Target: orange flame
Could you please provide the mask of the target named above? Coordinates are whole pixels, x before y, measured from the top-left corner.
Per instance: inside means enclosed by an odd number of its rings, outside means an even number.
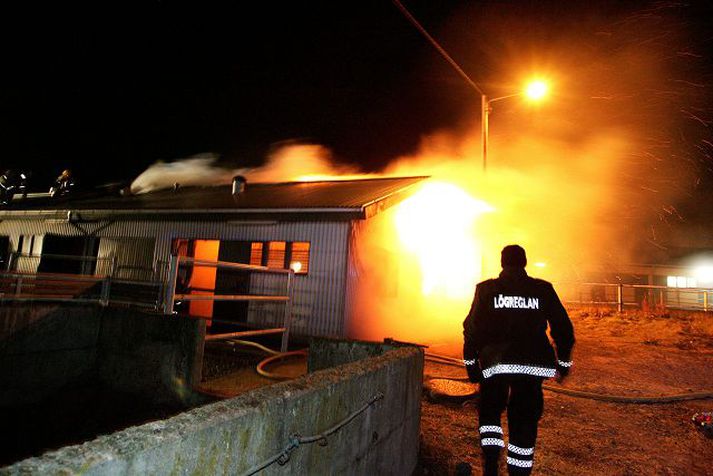
[[[457,186],[446,182],[431,182],[424,185],[419,192],[402,202],[396,210],[395,223],[400,241],[408,252],[412,253],[419,263],[421,274],[421,291],[424,296],[435,298],[462,299],[470,296],[478,275],[477,263],[481,252],[478,241],[474,239],[474,220],[482,213],[494,210],[490,205],[474,198]]]

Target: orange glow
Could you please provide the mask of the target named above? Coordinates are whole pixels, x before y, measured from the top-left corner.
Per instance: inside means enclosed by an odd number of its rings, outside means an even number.
[[[415,256],[419,264],[421,275],[421,290],[424,296],[439,296],[449,298],[464,298],[470,295],[479,271],[475,265],[480,252],[473,236],[473,222],[479,214],[494,210],[491,206],[472,197],[459,187],[447,182],[429,182],[422,187],[420,191],[400,204],[396,211],[395,222],[399,238],[406,250]]]
[[[400,203],[357,225],[352,275],[358,279],[353,313],[350,317],[348,332],[351,337],[379,341],[387,337],[429,345],[433,351],[458,349],[462,342],[462,323],[470,308],[476,283],[484,279],[496,277],[500,271],[500,250],[507,244],[522,244],[530,259],[528,274],[558,283],[570,281],[588,263],[596,263],[604,253],[617,249],[616,235],[602,220],[620,203],[618,195],[611,193],[617,164],[625,143],[613,133],[571,146],[539,137],[523,136],[507,142],[497,142],[493,149],[493,167],[483,175],[479,159],[481,145],[477,129],[469,136],[435,135],[424,143],[418,156],[404,158],[383,172],[398,176],[431,175],[414,193]]]
[[[528,84],[525,90],[525,95],[531,100],[537,101],[543,99],[547,94],[549,89],[548,85],[545,81],[541,80],[534,80]]]
[[[191,278],[190,287],[195,289],[190,293],[194,294],[209,295],[214,294],[216,279],[216,267],[195,266]],[[195,248],[194,257],[200,260],[217,261],[220,241],[215,240],[195,240]],[[190,315],[199,316],[208,318],[212,317],[213,307],[213,301],[190,301]]]
[[[376,178],[379,176],[367,174],[353,174],[341,175],[319,174],[309,174],[307,175],[301,175],[293,178],[295,181],[304,182],[327,181],[337,181],[356,180],[372,178]]]

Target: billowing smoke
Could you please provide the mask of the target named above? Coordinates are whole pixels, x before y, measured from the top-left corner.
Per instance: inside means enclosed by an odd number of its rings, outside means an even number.
[[[396,159],[381,173],[388,175],[431,175],[432,179],[407,200],[355,226],[350,275],[358,279],[355,310],[349,327],[353,337],[381,340],[386,336],[432,344],[460,341],[461,323],[468,310],[476,281],[498,274],[500,248],[517,242],[527,249],[530,273],[558,283],[585,278],[590,270],[613,269],[624,263],[647,263],[650,258],[641,243],[665,250],[667,236],[686,218],[686,202],[711,179],[701,173],[711,167],[709,91],[712,80],[699,77],[700,54],[691,47],[679,4],[659,2],[647,9],[590,16],[557,29],[548,24],[539,44],[531,45],[532,23],[517,15],[489,22],[487,12],[480,21],[499,62],[489,62],[499,77],[525,77],[524,71],[546,71],[554,94],[536,108],[515,97],[493,104],[488,173],[482,173],[479,123],[453,131],[438,132],[424,138],[418,153]],[[215,171],[214,163],[195,159],[183,164],[156,164],[131,186],[143,192],[163,178],[163,186],[190,183],[172,172],[172,166],[184,173],[195,166],[214,170],[215,175],[199,173],[206,184],[226,183],[238,172],[255,181],[280,181],[351,175],[354,171],[333,165],[328,149],[317,145],[289,145],[276,150],[262,168]],[[511,94],[520,84],[490,84],[483,84],[494,97]],[[465,112],[478,118],[478,110]]]
[[[248,168],[234,168],[216,165],[219,158],[217,154],[208,153],[196,155],[188,158],[171,162],[159,161],[151,166],[133,181],[130,188],[132,193],[139,194],[173,187],[176,183],[182,186],[211,186],[229,184],[234,176],[243,174],[249,181],[262,182],[273,182],[313,180],[323,177],[337,177],[346,178],[357,176],[354,168],[335,164],[328,149],[320,145],[310,144],[291,144],[278,147],[268,156],[264,166]]]
[[[394,162],[386,171],[398,175],[432,175],[432,181],[457,185],[473,198],[489,205],[492,211],[469,204],[465,198],[443,203],[444,189],[423,189],[424,199],[405,202],[362,226],[357,232],[359,247],[353,266],[361,279],[351,333],[359,338],[380,339],[386,336],[429,344],[453,344],[461,341],[461,324],[470,306],[474,283],[499,273],[499,252],[504,245],[519,243],[528,251],[528,273],[551,280],[558,286],[631,263],[648,264],[657,251],[665,252],[688,217],[681,210],[696,211],[696,190],[710,181],[711,149],[707,129],[711,123],[710,96],[711,77],[700,74],[701,55],[688,37],[681,4],[659,2],[646,9],[587,18],[558,30],[549,25],[541,44],[527,44],[538,35],[530,21],[515,16],[492,23],[480,18],[491,46],[496,47],[500,77],[524,77],[523,71],[545,71],[554,93],[536,108],[515,97],[492,105],[488,172],[482,173],[479,124],[465,132],[441,132],[424,139],[419,153]],[[508,95],[520,85],[486,85],[493,97]],[[419,240],[404,239],[404,229]],[[458,222],[470,214],[470,223]],[[412,220],[404,227],[404,215]],[[429,203],[440,204],[430,211]]]
[[[172,162],[158,161],[143,172],[132,182],[130,189],[133,194],[140,194],[172,187],[176,184],[183,186],[205,186],[225,184],[230,183],[233,176],[244,174],[247,169],[228,169],[216,166],[215,162],[219,159],[216,154],[206,153],[195,155],[185,159]]]

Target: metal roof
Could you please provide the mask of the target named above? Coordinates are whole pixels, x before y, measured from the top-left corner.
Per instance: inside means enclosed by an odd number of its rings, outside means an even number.
[[[73,195],[58,198],[38,197],[15,200],[0,209],[0,218],[37,218],[78,219],[82,220],[127,217],[147,219],[165,219],[170,216],[212,219],[220,218],[239,219],[268,217],[274,219],[365,219],[404,198],[409,189],[429,177],[419,176],[323,181],[270,183],[247,183],[244,191],[234,196],[231,185],[196,187],[182,187],[136,195],[105,194],[101,196]]]

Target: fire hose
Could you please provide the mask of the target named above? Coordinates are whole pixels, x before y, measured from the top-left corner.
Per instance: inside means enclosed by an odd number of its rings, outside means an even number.
[[[271,355],[259,362],[256,368],[257,373],[262,376],[275,380],[285,380],[292,377],[269,372],[264,368],[270,363],[295,356],[307,356],[307,349],[286,352],[282,353],[269,348],[256,342],[250,341],[233,339],[228,341],[231,344],[235,345],[235,344],[255,347]]]
[[[654,404],[669,403],[685,401],[713,399],[713,392],[695,392],[658,396],[634,396],[606,394],[545,384],[541,387],[545,390],[573,397],[613,403],[644,404]],[[232,340],[233,344],[247,345],[259,348],[271,355],[259,363],[256,368],[257,373],[264,377],[276,380],[284,380],[291,377],[269,372],[264,368],[270,363],[294,356],[307,356],[307,349],[280,353],[252,341]],[[460,359],[434,353],[425,352],[425,356],[427,360],[441,364],[464,368],[464,365]],[[459,382],[468,382],[468,377],[431,377],[425,381],[427,388],[430,381],[441,380]],[[460,400],[469,400],[474,398],[479,394],[477,390],[472,393],[460,396]]]
[[[659,396],[632,396],[605,394],[544,384],[542,388],[549,391],[574,397],[614,403],[647,404],[669,403],[683,401],[713,399],[713,392],[696,392]],[[458,367],[464,367],[464,364],[458,359],[452,357],[430,353],[426,353],[426,359],[433,362]],[[441,380],[461,382],[467,382],[470,380],[466,377],[432,377],[427,381]],[[477,391],[470,394],[461,396],[461,400],[470,400],[477,396]]]

